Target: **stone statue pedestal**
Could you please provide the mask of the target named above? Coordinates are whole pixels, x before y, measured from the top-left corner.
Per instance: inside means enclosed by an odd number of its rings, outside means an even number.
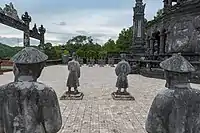
[[[82,92],[75,93],[74,91],[68,92],[70,91],[67,91],[61,96],[60,100],[82,100],[84,95]]]
[[[135,99],[130,93],[126,92],[119,92],[121,93],[117,92],[113,92],[111,95],[114,100],[135,100]]]

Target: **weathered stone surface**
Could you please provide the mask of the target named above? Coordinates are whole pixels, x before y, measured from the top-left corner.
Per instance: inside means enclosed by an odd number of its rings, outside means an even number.
[[[17,20],[20,20],[18,15],[17,12],[17,11],[14,7],[11,1],[8,6],[6,3],[5,6],[3,10],[4,13],[8,16],[13,18]]]
[[[19,52],[14,56],[13,56],[11,60],[15,63],[22,64],[27,64],[38,63],[46,61],[48,58],[48,56],[43,53],[35,48],[31,47],[27,47],[25,48]]]
[[[117,79],[116,86],[116,87],[120,89],[123,88],[125,89],[128,88],[128,81],[127,77],[129,73],[130,75],[131,69],[131,68],[128,62],[126,61],[125,60],[125,55],[120,55],[122,56],[122,60],[118,63],[115,69],[115,72],[118,77]]]
[[[198,89],[194,89],[190,86],[189,81],[190,75],[193,70],[194,72],[194,69],[192,65],[185,59],[180,55],[178,54],[166,60],[161,63],[163,67],[165,71],[166,83],[166,85],[165,85],[168,89],[163,90],[157,94],[150,108],[146,123],[146,131],[149,133],[199,133],[200,131],[199,115],[200,113],[200,90]],[[177,62],[178,64],[173,65]],[[166,64],[165,68],[163,65]]]
[[[60,100],[82,100],[84,95],[82,92],[79,92],[77,93],[73,91],[68,92],[70,91],[68,91],[66,92],[61,96]]]
[[[160,63],[161,68],[162,68],[169,71],[180,72],[190,72],[195,71],[194,67],[182,56],[180,55],[182,54],[174,54],[171,58],[167,59],[164,61]]]
[[[75,55],[73,55],[72,60],[68,62],[68,67],[69,73],[66,86],[68,87],[68,91],[67,91],[62,95],[60,99],[63,100],[82,100],[83,98],[83,93],[77,91],[79,90],[77,88],[81,85],[79,84],[80,72],[80,66],[79,62],[74,59],[76,58]],[[71,91],[72,86],[74,89],[74,91]]]
[[[46,132],[53,133],[57,132],[60,130],[62,123],[61,113],[56,93],[52,88],[44,84],[36,81],[39,77],[44,66],[44,60],[39,62],[40,63],[35,63],[35,58],[37,58],[39,51],[35,49],[32,53],[31,60],[27,62],[16,63],[13,70],[15,77],[13,82],[7,84],[0,87],[0,132],[3,133],[48,133]],[[28,49],[26,48],[16,54],[20,57],[24,55],[24,51]],[[24,56],[23,60],[27,61]],[[28,58],[29,60],[29,56],[25,56]],[[21,62],[21,58],[17,58],[20,60]],[[17,62],[19,60],[14,60]]]
[[[111,94],[114,100],[134,100],[136,99],[132,96],[131,95],[131,94],[127,92],[128,93],[120,93],[114,92]]]

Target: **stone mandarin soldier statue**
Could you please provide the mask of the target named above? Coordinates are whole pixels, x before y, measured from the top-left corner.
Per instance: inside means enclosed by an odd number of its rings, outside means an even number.
[[[68,67],[69,73],[68,77],[67,82],[68,91],[71,92],[71,88],[74,87],[74,92],[77,93],[78,93],[78,89],[77,89],[79,85],[80,71],[80,66],[79,62],[74,59],[76,58],[74,53],[73,52],[72,60],[68,62]]]
[[[16,54],[12,59],[15,64],[14,73],[15,81],[5,85],[0,86],[0,133],[54,133],[58,132],[62,125],[61,115],[58,100],[55,91],[51,88],[40,82],[37,82],[43,68],[44,68],[44,64],[48,57],[43,53],[36,49],[31,47],[26,47]]]
[[[121,99],[130,100],[128,99],[133,100],[135,99],[127,92],[128,84],[128,79],[127,77],[131,71],[131,68],[128,62],[126,60],[125,62],[126,54],[121,54],[121,56],[122,60],[118,63],[115,69],[115,72],[118,77],[117,78],[116,87],[118,88],[117,92],[112,93],[112,95],[114,99],[117,99],[118,96],[120,100]],[[121,90],[123,87],[124,91],[122,92]]]
[[[179,53],[160,63],[160,65],[164,70],[166,81],[166,85],[167,89],[163,89],[160,93],[158,93],[153,102],[149,111],[146,123],[146,131],[149,133],[200,133],[200,120],[199,122],[200,116],[200,90],[191,88],[189,81],[191,72],[195,71],[194,67],[183,57]]]
[[[78,91],[78,87],[80,86],[79,82],[80,74],[80,66],[79,62],[75,60],[76,56],[75,57],[75,53],[73,53],[72,58],[72,60],[68,62],[68,67],[69,73],[67,81],[68,92],[67,90],[60,99],[63,100],[78,99],[76,100],[80,99],[79,100],[83,98],[83,93],[82,93]],[[74,89],[74,91],[71,91],[72,86]]]
[[[130,72],[131,72],[131,68],[128,62],[126,61],[125,60],[126,56],[125,54],[121,54],[121,56],[122,60],[118,63],[115,69],[115,72],[118,77],[117,80],[116,87],[118,88],[117,92],[120,93],[121,93],[121,89],[124,88],[124,91],[126,94],[127,90],[126,90],[128,87],[128,81],[127,77]]]

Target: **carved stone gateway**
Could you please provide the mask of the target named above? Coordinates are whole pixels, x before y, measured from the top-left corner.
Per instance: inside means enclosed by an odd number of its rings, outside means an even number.
[[[68,62],[68,67],[69,73],[66,86],[68,87],[68,91],[64,92],[65,93],[61,96],[60,100],[82,100],[84,95],[83,94],[83,93],[78,91],[78,87],[80,86],[79,82],[80,74],[80,66],[79,62],[75,60],[76,56],[75,58],[75,53],[73,53],[73,55],[72,60]],[[74,89],[74,91],[71,90],[72,86]]]
[[[15,65],[13,70],[15,78],[15,81],[2,86],[0,86],[0,129],[0,133],[55,133],[59,131],[62,125],[62,121],[60,109],[57,97],[55,91],[50,87],[42,83],[37,81],[48,57],[43,53],[36,49],[31,47],[26,47],[15,55],[12,59]]]
[[[165,73],[166,83],[165,87],[168,89],[164,89],[159,93],[158,93],[153,102],[149,111],[146,123],[146,131],[149,133],[200,133],[200,124],[199,120],[200,114],[200,90],[191,88],[189,81],[191,73],[195,71],[194,67],[183,57],[179,54],[176,54],[171,57],[162,62],[161,62],[160,66],[164,69]]]
[[[129,73],[130,75],[131,69],[131,68],[128,62],[126,61],[125,60],[125,54],[121,54],[122,59],[117,65],[115,69],[115,72],[118,77],[117,79],[116,86],[118,88],[117,92],[114,92],[111,94],[114,100],[135,100],[133,96],[129,95],[131,94],[127,92],[128,84],[128,79],[127,77]],[[122,87],[124,90],[125,91],[121,91]]]
[[[27,11],[23,16],[22,14],[22,19],[19,18],[17,11],[14,7],[12,3],[11,2],[8,6],[7,3],[4,8],[5,9],[0,8],[0,23],[14,28],[20,30],[24,32],[24,46],[30,46],[30,37],[40,40],[40,45],[42,49],[44,46],[44,35],[46,30],[45,29],[42,24],[40,28],[39,26],[39,33],[36,26],[36,23],[31,31],[29,27],[31,21],[31,17],[29,15]]]

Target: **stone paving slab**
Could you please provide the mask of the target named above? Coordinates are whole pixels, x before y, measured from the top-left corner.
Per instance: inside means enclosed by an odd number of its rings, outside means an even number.
[[[63,124],[61,129],[58,133],[146,133],[144,127],[146,118],[153,99],[159,90],[160,91],[164,87],[165,81],[160,79],[147,78],[140,75],[131,75],[128,77],[129,81],[129,87],[128,91],[135,97],[135,101],[117,101],[112,99],[111,93],[116,90],[115,86],[116,78],[113,67],[99,67],[97,66],[93,67],[89,67],[83,66],[81,69],[80,89],[78,89],[84,93],[84,99],[79,101],[73,100],[66,100],[59,101],[62,114],[62,118]],[[44,69],[40,79],[38,80],[54,88],[59,98],[63,93],[66,89],[66,82],[68,74],[67,66],[62,65],[55,66],[50,66]],[[0,75],[0,85],[5,84],[10,82],[14,80],[12,72],[8,72],[3,75]],[[200,88],[200,85],[192,84],[192,86],[196,88]]]

